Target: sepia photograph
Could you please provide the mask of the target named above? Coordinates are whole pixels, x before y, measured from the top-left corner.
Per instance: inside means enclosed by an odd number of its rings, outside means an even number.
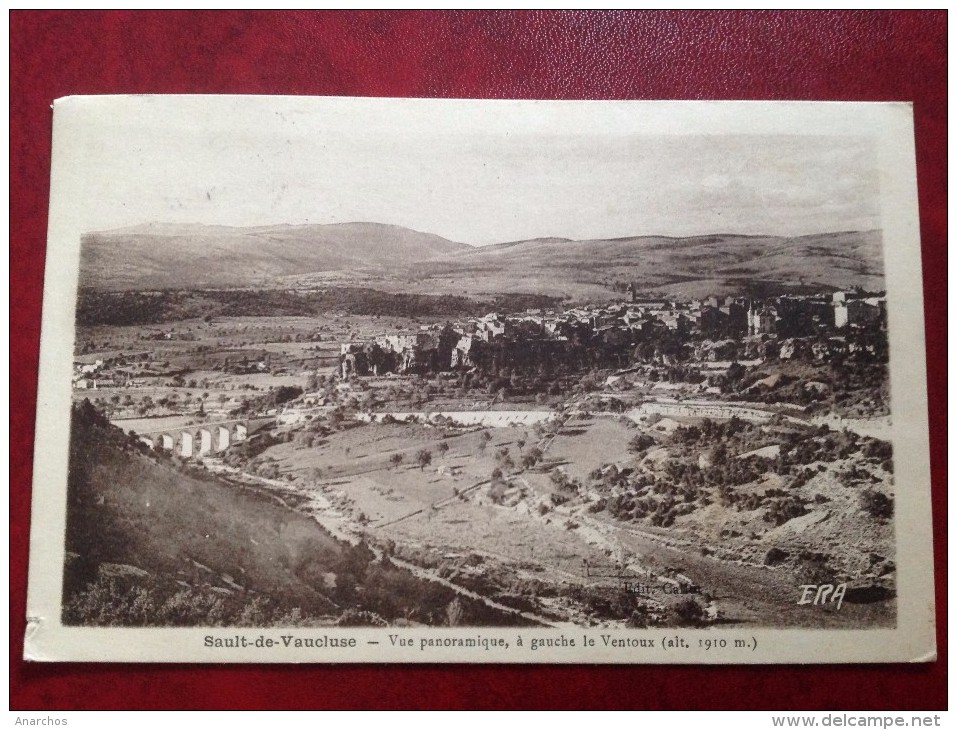
[[[902,104],[543,102],[143,96],[66,98],[55,103],[51,216],[41,356],[26,658],[41,661],[759,662],[928,661],[935,658],[926,389],[911,108]]]

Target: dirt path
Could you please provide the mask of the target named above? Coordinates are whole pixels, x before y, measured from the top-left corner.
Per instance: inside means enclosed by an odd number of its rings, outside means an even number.
[[[869,625],[886,625],[893,620],[893,607],[845,604],[840,612],[797,605],[802,579],[787,570],[772,568],[735,559],[732,545],[706,545],[691,536],[658,533],[630,523],[618,523],[561,506],[554,513],[579,523],[576,538],[618,556],[632,580],[663,588],[665,583],[677,585],[678,574],[707,596],[726,621],[781,627],[859,627]],[[370,525],[360,525],[336,510],[327,498],[318,492],[307,492],[286,482],[250,475],[220,464],[218,470],[267,487],[273,494],[286,492],[310,496],[310,503],[291,508],[308,514],[339,539],[356,544],[366,530],[378,531],[408,520],[422,517],[490,484],[488,479],[475,482],[457,494],[420,507],[389,521]],[[429,569],[392,558],[393,562],[420,578],[438,583],[463,596],[481,602],[490,608],[548,626],[562,625],[533,613],[512,608],[441,577]],[[547,562],[538,562],[542,569],[535,577],[556,583],[572,581],[588,585],[588,578]],[[545,453],[562,430],[580,415],[570,408],[563,415],[561,427],[539,439],[539,448]],[[476,551],[494,558],[505,569],[518,571],[518,560],[513,556],[496,553],[476,544]]]
[[[464,596],[480,602],[487,606],[496,610],[518,616],[542,625],[555,628],[574,628],[575,625],[555,622],[533,613],[513,608],[497,602],[487,597],[465,588],[437,575],[429,570],[403,560],[393,557],[389,559],[397,566],[406,570],[419,578],[440,584]]]
[[[840,611],[798,605],[803,580],[787,571],[702,554],[700,545],[691,540],[672,539],[629,526],[621,526],[578,513],[574,518],[606,534],[616,534],[614,540],[632,554],[641,556],[636,560],[656,576],[676,572],[685,577],[711,598],[726,621],[742,621],[775,627],[860,628],[869,624],[869,619],[887,625],[886,611],[879,606],[858,605],[845,603]]]
[[[442,499],[436,502],[432,503],[430,507],[423,507],[415,510],[386,522],[377,522],[370,525],[378,529],[391,526],[427,512],[431,509],[437,510],[444,506],[454,502],[462,496],[466,495],[482,487],[491,484],[490,480],[482,480],[463,489],[453,496]]]
[[[275,491],[294,492],[301,494],[301,491],[285,482],[249,474],[223,464],[216,464],[211,470],[232,476],[242,483],[257,483],[268,488],[269,495],[283,503],[287,508],[306,513],[339,539],[354,545],[359,541],[359,536],[350,528],[358,526],[345,518],[321,519],[315,510],[326,510],[332,507],[329,502],[319,495],[312,495],[311,505],[313,509],[306,511],[286,503]],[[389,560],[395,565],[409,572],[420,579],[440,584],[460,595],[482,603],[488,607],[501,612],[520,617],[543,626],[565,628],[574,628],[572,624],[557,623],[540,615],[510,607],[449,581],[430,570],[390,555]],[[377,559],[382,559],[384,553],[378,548],[370,544],[370,548]],[[419,510],[386,524],[392,524],[397,521],[411,517],[425,510]],[[487,480],[470,487],[470,491],[488,483]]]

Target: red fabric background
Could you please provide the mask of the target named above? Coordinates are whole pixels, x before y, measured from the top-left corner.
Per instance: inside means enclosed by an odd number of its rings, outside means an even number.
[[[940,709],[946,706],[946,214],[946,13],[942,12],[513,12],[253,12],[13,12],[11,16],[11,705],[12,709],[147,708],[439,708]],[[27,665],[22,660],[36,385],[49,180],[52,99],[65,95],[106,93],[217,93],[575,99],[711,99],[904,100],[915,104],[925,295],[936,553],[939,662],[920,666],[758,667],[472,667]]]

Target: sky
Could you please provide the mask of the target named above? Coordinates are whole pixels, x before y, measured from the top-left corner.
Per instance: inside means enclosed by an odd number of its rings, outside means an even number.
[[[75,224],[83,231],[112,229],[146,222],[197,223],[240,226],[367,221],[395,224],[475,245],[549,236],[581,239],[652,235],[686,236],[713,233],[793,235],[879,228],[879,181],[873,151],[866,137],[821,135],[609,133],[607,128],[509,129],[507,124],[467,131],[446,118],[441,123],[391,124],[384,118],[333,120],[290,110],[247,113],[244,106],[229,114],[163,107],[160,113],[133,112],[83,117],[69,141]]]

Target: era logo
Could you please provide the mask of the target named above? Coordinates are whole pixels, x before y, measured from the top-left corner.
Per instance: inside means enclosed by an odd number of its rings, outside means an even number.
[[[802,593],[801,597],[796,605],[823,605],[828,602],[833,603],[837,603],[836,609],[840,610],[846,591],[847,583],[839,583],[841,584],[801,585]]]

